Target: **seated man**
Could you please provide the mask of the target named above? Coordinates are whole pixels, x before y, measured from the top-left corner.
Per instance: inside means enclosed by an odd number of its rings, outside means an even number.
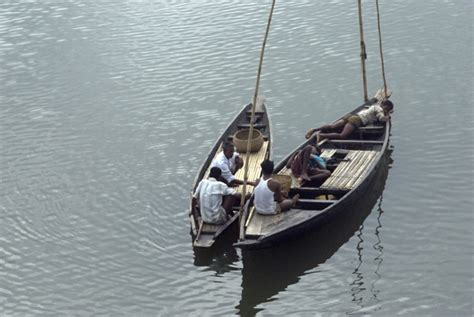
[[[218,167],[222,172],[221,178],[219,180],[227,184],[228,186],[235,187],[243,184],[243,181],[235,178],[235,174],[243,165],[243,161],[239,155],[235,151],[233,143],[226,141],[222,144],[223,151],[217,155],[211,163],[211,167]],[[254,182],[248,181],[247,183],[252,186],[254,186]]]
[[[256,182],[256,186],[254,192],[254,203],[257,213],[265,215],[272,215],[289,210],[294,207],[299,198],[298,194],[291,199],[284,199],[281,190],[280,183],[272,179],[272,175],[274,168],[274,163],[270,160],[266,160],[261,163],[261,166],[263,175],[261,179]]]
[[[209,178],[201,181],[198,185],[193,195],[192,202],[192,210],[194,211],[199,203],[202,220],[207,223],[214,224],[221,224],[227,221],[228,218],[233,215],[232,208],[236,202],[240,199],[240,194],[236,193],[234,189],[230,188],[224,183],[217,180],[221,175],[221,170],[217,167],[212,167],[210,171]]]
[[[316,181],[320,184],[324,182],[332,173],[326,168],[325,160],[320,157],[320,152],[319,148],[311,145],[307,145],[303,150],[297,151],[291,156],[286,165],[286,167],[291,169],[293,176],[297,177],[300,183],[307,181]]]
[[[385,122],[390,119],[390,115],[393,111],[393,102],[386,100],[379,105],[373,105],[366,109],[359,111],[356,115],[350,114],[332,124],[325,125],[318,129],[309,129],[305,136],[308,140],[314,133],[317,133],[317,143],[324,139],[345,139],[356,129],[362,126],[377,122]],[[338,133],[337,132],[327,133],[325,132],[328,131],[340,130],[342,127],[342,132]]]

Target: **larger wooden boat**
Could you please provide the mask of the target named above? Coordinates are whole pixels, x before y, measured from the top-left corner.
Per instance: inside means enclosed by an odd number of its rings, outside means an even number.
[[[235,215],[222,225],[214,225],[203,222],[201,218],[199,207],[192,211],[192,203],[189,215],[191,227],[191,234],[193,238],[193,246],[199,248],[211,248],[217,240],[226,233],[230,231],[238,231],[239,207],[234,206]],[[272,154],[271,133],[271,125],[265,103],[261,100],[257,100],[253,128],[259,131],[263,137],[263,144],[258,151],[249,154],[248,165],[248,180],[252,181],[259,178],[261,175],[260,163],[264,160],[270,158]],[[200,169],[195,179],[192,192],[194,192],[201,180],[207,178],[212,161],[222,150],[222,143],[227,140],[232,141],[234,134],[240,130],[245,129],[249,129],[251,117],[251,104],[248,104],[241,110],[217,140]],[[237,179],[244,179],[245,166],[235,174]],[[246,193],[251,194],[254,187],[246,186]],[[246,161],[246,153],[239,153],[245,163]],[[235,189],[242,194],[243,186],[240,186]],[[237,233],[235,234],[234,241],[237,237]]]
[[[327,165],[333,174],[318,187],[306,182],[301,186],[298,182],[294,181],[289,195],[300,194],[300,199],[295,208],[276,215],[261,215],[255,212],[253,205],[253,196],[246,204],[240,228],[240,240],[234,245],[244,249],[253,249],[271,246],[311,230],[316,230],[332,215],[344,212],[351,213],[351,207],[356,200],[367,194],[368,186],[380,165],[381,159],[387,148],[389,140],[390,122],[384,123],[380,122],[375,125],[360,127],[347,139],[341,140],[327,140],[319,145],[322,151],[322,156],[326,159],[332,159],[333,165]],[[316,141],[312,138],[300,145],[280,162],[275,166],[275,174],[284,174],[291,175],[291,171],[285,167],[286,163],[295,152]],[[354,114],[380,100],[375,98],[350,112]]]

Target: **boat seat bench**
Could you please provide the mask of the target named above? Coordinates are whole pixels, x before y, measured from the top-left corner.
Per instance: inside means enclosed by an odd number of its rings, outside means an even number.
[[[214,233],[222,226],[220,225],[210,224],[208,223],[204,223],[203,222],[201,231],[204,233]]]
[[[257,123],[253,125],[253,128],[256,129],[263,129],[267,127],[267,125],[265,124]],[[242,124],[238,124],[238,128],[241,129],[248,129],[250,128],[250,124],[249,123],[246,123]]]

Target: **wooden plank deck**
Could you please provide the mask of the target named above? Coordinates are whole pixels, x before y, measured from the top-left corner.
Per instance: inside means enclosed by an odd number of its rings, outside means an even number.
[[[269,232],[269,230],[282,221],[286,217],[288,212],[276,214],[277,215],[263,215],[259,214],[255,211],[255,207],[251,207],[251,213],[252,217],[248,223],[247,221],[246,228],[246,235],[252,235],[257,236],[265,234]]]
[[[274,215],[261,215],[256,212],[254,207],[252,207],[245,225],[246,227],[246,235],[261,235],[266,233],[269,229],[274,227],[278,223],[282,221],[287,217],[296,211],[293,209],[287,212]],[[299,188],[301,185],[297,178],[292,175],[291,169],[285,167],[277,174],[287,175],[291,176],[292,180],[291,188]],[[321,157],[328,159],[332,157],[336,153],[337,149],[326,149],[321,152]]]
[[[263,145],[258,152],[252,153],[249,154],[248,181],[254,181],[260,178],[261,170],[260,163],[266,159],[267,150],[269,143],[268,141],[264,141]],[[242,180],[244,179],[245,167],[244,165],[235,175],[236,178]],[[248,193],[252,193],[255,187],[251,186],[247,186],[246,191]],[[237,192],[242,193],[243,191],[243,187],[242,185],[236,188],[235,188]],[[239,153],[245,164],[246,160],[246,154]]]
[[[319,187],[323,189],[342,189],[349,190],[355,187],[363,178],[378,151],[360,151],[350,150],[345,158],[349,161],[341,161],[329,178]]]
[[[254,181],[260,177],[261,169],[260,165],[262,161],[266,159],[267,150],[269,145],[269,141],[264,141],[262,146],[258,152],[250,153],[249,156],[248,181]],[[236,178],[242,180],[244,179],[245,167],[244,165],[235,175]],[[253,193],[253,186],[247,186],[246,193]],[[245,165],[246,159],[246,153],[239,153]],[[242,193],[243,191],[243,187],[242,185],[235,188],[237,192]],[[203,179],[205,179],[209,176],[210,168],[209,167],[205,174]],[[216,154],[214,158],[222,151],[222,147]]]

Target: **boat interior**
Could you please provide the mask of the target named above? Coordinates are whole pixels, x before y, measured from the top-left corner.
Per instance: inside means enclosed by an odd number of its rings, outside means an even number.
[[[262,146],[256,151],[248,154],[248,180],[253,181],[259,178],[261,173],[260,163],[270,156],[270,129],[269,122],[264,109],[260,108],[254,115],[254,122],[253,127],[261,132],[263,139]],[[226,223],[219,225],[204,223],[200,217],[198,220],[199,226],[196,228],[197,232],[196,238],[194,242],[194,246],[199,247],[210,247],[213,243],[216,237],[226,229],[231,224],[237,219],[239,207],[235,205],[234,210],[236,215],[230,219]],[[227,140],[232,141],[235,132],[241,130],[250,128],[251,111],[246,110],[244,115],[239,118],[226,132],[215,147],[214,155],[208,159],[207,168],[202,179],[206,179],[210,171],[210,164],[215,157],[222,151],[222,143]],[[247,159],[247,154],[240,152],[239,153],[244,162],[244,167],[238,170],[235,175],[237,179],[244,180],[245,166]],[[250,195],[253,191],[253,186],[246,186],[246,195]],[[235,188],[238,193],[243,193],[243,184]]]
[[[313,216],[322,213],[324,209],[335,203],[360,183],[371,169],[377,155],[382,148],[385,134],[385,125],[373,125],[357,129],[347,140],[323,140],[319,145],[321,149],[321,155],[328,163],[327,168],[331,171],[331,175],[323,183],[307,182],[302,182],[293,176],[290,169],[284,167],[277,171],[278,174],[288,175],[292,177],[292,182],[289,197],[299,193],[300,197],[295,209],[275,215],[259,215],[252,206],[245,224],[245,238],[254,238],[274,232]]]

